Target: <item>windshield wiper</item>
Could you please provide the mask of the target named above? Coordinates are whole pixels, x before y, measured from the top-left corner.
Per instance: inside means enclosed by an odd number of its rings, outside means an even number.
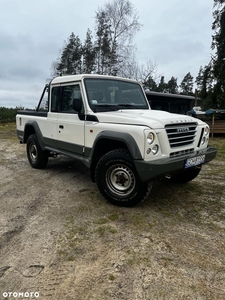
[[[133,104],[121,104],[123,103],[119,104],[116,106],[123,107],[135,107],[135,105]]]
[[[145,105],[138,104],[140,105],[136,104],[120,104],[116,105],[121,109],[123,108],[127,108],[142,109],[148,109],[147,105],[143,106]]]
[[[112,104],[94,104],[96,105],[92,105],[94,111],[97,112],[104,112],[109,110],[110,111],[114,111],[119,110],[118,105]]]

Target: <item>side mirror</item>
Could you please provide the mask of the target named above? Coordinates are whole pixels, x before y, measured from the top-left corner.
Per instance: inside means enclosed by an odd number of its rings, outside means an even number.
[[[83,103],[82,99],[78,98],[74,98],[76,99],[73,99],[73,108],[76,112],[80,113],[82,109],[83,105]]]

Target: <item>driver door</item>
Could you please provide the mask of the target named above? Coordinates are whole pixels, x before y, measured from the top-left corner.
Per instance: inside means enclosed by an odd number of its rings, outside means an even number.
[[[67,152],[70,152],[77,155],[83,155],[84,143],[84,133],[85,121],[80,119],[78,113],[73,110],[73,99],[82,98],[81,91],[79,83],[74,83],[70,84],[61,85],[61,102],[59,111],[58,116],[58,132],[57,147],[59,150],[63,150]]]

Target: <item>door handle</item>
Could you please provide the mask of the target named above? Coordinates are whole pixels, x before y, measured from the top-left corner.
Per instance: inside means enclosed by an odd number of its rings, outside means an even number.
[[[59,128],[62,129],[65,127],[63,125],[59,125]]]

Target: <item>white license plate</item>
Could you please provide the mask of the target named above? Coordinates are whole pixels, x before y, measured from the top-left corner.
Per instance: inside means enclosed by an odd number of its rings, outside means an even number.
[[[205,155],[200,155],[202,156],[199,156],[187,159],[185,162],[184,168],[188,168],[199,165],[203,164],[205,160]]]

